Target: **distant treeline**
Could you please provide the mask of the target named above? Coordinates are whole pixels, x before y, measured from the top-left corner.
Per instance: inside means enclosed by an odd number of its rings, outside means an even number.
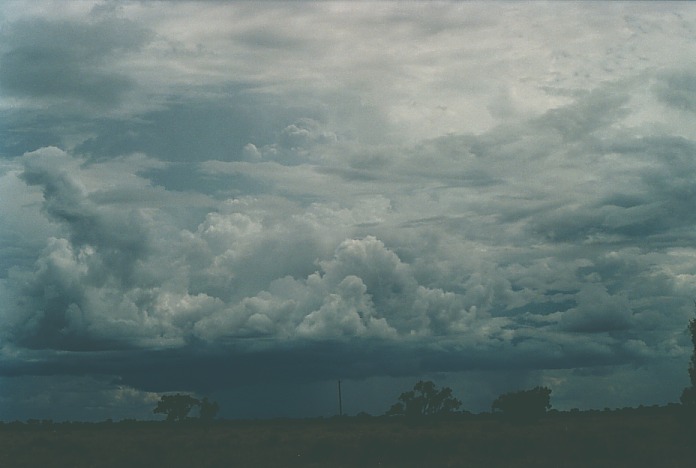
[[[50,419],[29,419],[25,421],[0,421],[0,431],[22,430],[67,429],[76,429],[88,427],[111,428],[121,428],[135,426],[141,427],[146,426],[157,427],[170,426],[168,421],[150,420],[141,420],[130,418],[115,421],[111,419],[96,422],[74,421],[54,421]],[[644,416],[648,415],[679,416],[684,415],[684,405],[676,403],[670,403],[666,405],[658,405],[630,407],[581,410],[577,408],[566,410],[552,409],[544,413],[544,418],[553,419],[570,419],[603,416]],[[253,419],[249,420],[237,419],[230,420],[224,419],[218,419],[211,421],[204,421],[197,418],[189,418],[176,424],[177,427],[196,427],[209,424],[216,425],[237,425],[277,423],[297,421],[336,423],[349,420],[355,422],[380,422],[389,421],[398,422],[403,418],[395,418],[391,415],[374,415],[364,412],[360,412],[353,416],[349,415],[326,417],[298,418]],[[434,420],[463,420],[502,421],[506,420],[501,413],[488,412],[474,413],[466,411],[459,411],[443,415],[439,418],[425,418]]]

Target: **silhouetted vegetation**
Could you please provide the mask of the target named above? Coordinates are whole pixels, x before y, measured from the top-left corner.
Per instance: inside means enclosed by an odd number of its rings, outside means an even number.
[[[176,393],[175,395],[163,395],[153,411],[156,414],[166,414],[166,421],[182,421],[188,418],[189,414],[194,407],[199,407],[199,417],[201,420],[210,421],[216,416],[219,410],[219,405],[215,402],[210,402],[207,397],[199,400],[189,395]]]
[[[199,403],[200,408],[199,413],[199,418],[204,421],[210,421],[214,419],[217,414],[219,410],[219,406],[217,402],[213,402],[209,401],[207,397],[204,397]]]
[[[680,399],[683,405],[693,410],[696,406],[696,319],[691,319],[688,326],[689,332],[690,332],[693,349],[688,371],[689,373],[691,385],[683,390]]]
[[[507,393],[499,396],[492,404],[492,412],[500,411],[506,419],[516,422],[530,422],[538,420],[547,410],[551,408],[550,397],[551,392],[550,388],[537,386],[533,389]]]
[[[409,417],[418,417],[443,415],[454,412],[461,406],[461,402],[452,396],[452,389],[448,387],[444,387],[438,390],[435,384],[431,381],[419,381],[414,385],[413,390],[403,393],[399,396],[398,401],[387,411],[386,415],[390,416],[401,415]]]

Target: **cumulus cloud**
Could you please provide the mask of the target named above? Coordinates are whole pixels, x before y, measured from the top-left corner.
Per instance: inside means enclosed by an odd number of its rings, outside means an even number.
[[[268,289],[252,298],[248,298],[232,310],[225,310],[196,324],[201,337],[210,339],[222,336],[244,335],[251,332],[287,338],[303,338],[323,340],[346,337],[366,337],[391,339],[403,336],[446,334],[460,327],[466,314],[452,294],[418,285],[408,266],[373,236],[362,239],[348,240],[339,245],[332,259],[320,263],[322,270],[301,279],[286,277],[273,281]]]

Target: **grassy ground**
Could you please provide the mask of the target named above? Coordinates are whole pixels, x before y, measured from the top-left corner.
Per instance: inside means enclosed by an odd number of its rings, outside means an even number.
[[[0,428],[0,466],[10,468],[33,467],[232,467],[448,467],[691,467],[696,466],[696,440],[692,427],[667,410],[623,413],[560,414],[547,417],[533,424],[512,424],[490,418],[466,418],[441,421],[412,422],[382,418],[314,420],[219,422],[209,425],[182,423],[134,422],[87,424],[3,424]]]

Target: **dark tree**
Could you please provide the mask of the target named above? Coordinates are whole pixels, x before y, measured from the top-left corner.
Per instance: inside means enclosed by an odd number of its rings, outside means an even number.
[[[188,395],[177,394],[175,395],[163,395],[153,411],[156,414],[166,414],[166,421],[180,421],[185,420],[193,407],[200,404],[199,400]]]
[[[447,414],[456,411],[461,405],[461,401],[453,397],[451,388],[445,387],[439,390],[432,381],[419,381],[414,385],[413,390],[403,393],[399,396],[398,400],[386,413],[386,415],[402,415],[412,417],[430,416]]]
[[[207,397],[204,397],[199,403],[200,407],[199,412],[199,418],[204,421],[210,421],[214,419],[217,414],[219,410],[219,406],[217,402],[213,401],[209,401]]]
[[[693,347],[693,350],[688,370],[690,378],[691,386],[684,389],[680,398],[681,403],[692,408],[696,408],[696,319],[691,319],[688,326]],[[695,305],[696,307],[696,300]]]
[[[544,414],[547,410],[551,408],[550,399],[551,390],[546,387],[537,386],[533,389],[507,393],[499,396],[492,404],[492,412],[501,412],[505,418],[513,421],[524,422],[534,421]]]

